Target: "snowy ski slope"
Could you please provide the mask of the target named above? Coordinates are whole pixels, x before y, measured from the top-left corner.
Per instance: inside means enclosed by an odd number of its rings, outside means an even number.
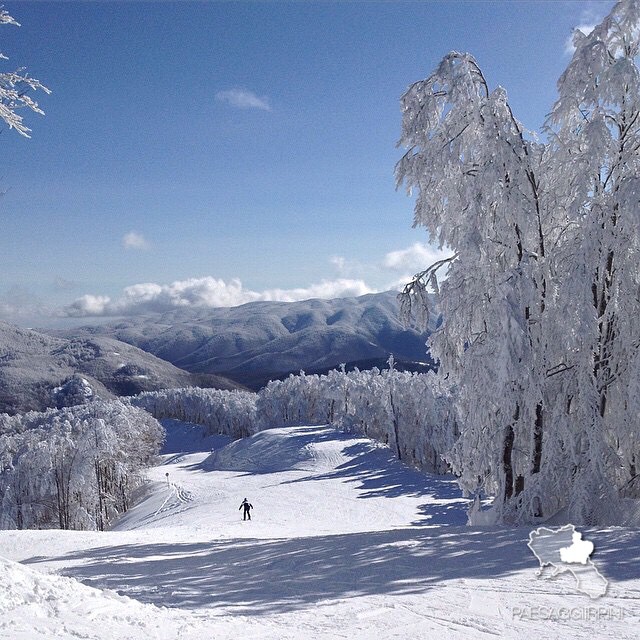
[[[352,640],[399,638],[638,638],[640,603],[640,531],[620,528],[583,532],[597,546],[593,559],[610,584],[607,596],[593,601],[575,589],[575,581],[567,573],[550,580],[537,576],[538,563],[526,545],[530,529],[472,529],[464,526],[466,505],[452,480],[418,473],[395,461],[386,447],[324,427],[298,427],[268,430],[234,443],[223,437],[203,438],[198,427],[168,421],[164,463],[150,472],[151,485],[142,501],[109,532],[0,531],[0,638],[10,640],[41,638],[86,638],[110,640],[348,638]],[[253,503],[252,521],[243,522],[238,507],[245,496]]]

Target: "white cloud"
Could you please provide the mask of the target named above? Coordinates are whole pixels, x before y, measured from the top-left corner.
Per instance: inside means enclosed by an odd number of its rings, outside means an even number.
[[[261,300],[277,300],[290,302],[315,298],[330,299],[344,297],[354,297],[377,292],[368,286],[363,280],[358,280],[341,278],[336,280],[324,280],[307,288],[301,288],[285,290],[286,289],[273,289],[264,291],[261,295]]]
[[[145,250],[149,248],[149,242],[145,239],[143,235],[135,231],[130,231],[123,236],[122,240],[122,244],[125,249],[141,250]]]
[[[437,261],[445,258],[451,255],[451,251],[439,249],[427,244],[417,242],[407,248],[390,252],[385,255],[383,262],[383,267],[397,271],[416,273],[425,269]]]
[[[234,279],[228,282],[211,277],[204,277],[177,281],[167,285],[152,283],[138,284],[125,288],[121,297],[114,300],[107,296],[85,295],[79,298],[65,308],[65,315],[72,317],[129,315],[157,311],[161,312],[179,308],[200,308],[231,307],[258,300],[271,301],[295,301],[318,297],[327,298],[357,296],[375,292],[361,280],[342,279],[321,281],[306,288],[288,289],[272,289],[259,292],[245,289],[240,280]]]
[[[329,299],[343,297],[355,297],[384,290],[400,289],[411,280],[413,274],[423,270],[435,262],[450,256],[451,251],[438,249],[426,244],[417,242],[409,247],[389,252],[380,259],[364,264],[336,255],[329,257],[329,261],[336,269],[338,277],[324,279],[309,286],[289,289],[273,288],[257,291],[245,288],[239,279],[224,280],[209,276],[176,281],[168,284],[140,283],[125,288],[119,297],[88,294],[78,298],[64,308],[63,312],[66,317],[121,316],[167,311],[179,308],[204,308],[231,307],[255,301],[278,301],[291,302],[313,298]],[[375,286],[368,285],[373,281]]]
[[[83,296],[70,305],[70,309],[77,310],[77,313],[67,313],[71,316],[98,316],[104,314],[111,301],[108,296],[96,296],[88,294]]]
[[[44,318],[57,316],[55,308],[41,300],[41,298],[28,289],[20,286],[13,286],[0,296],[0,319],[7,322],[20,324],[41,322]]]
[[[218,101],[225,102],[232,106],[243,109],[258,109],[267,111],[271,111],[268,97],[264,96],[260,97],[249,90],[238,88],[220,91],[215,96]]]

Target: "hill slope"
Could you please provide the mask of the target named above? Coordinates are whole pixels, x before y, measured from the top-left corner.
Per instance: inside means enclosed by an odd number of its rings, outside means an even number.
[[[63,335],[106,335],[136,346],[191,372],[220,374],[257,389],[270,379],[303,369],[307,371],[323,371],[345,363],[382,364],[392,352],[401,369],[403,364],[420,368],[416,363],[428,361],[425,344],[426,336],[403,326],[399,319],[399,308],[396,291],[358,297],[329,300],[314,299],[301,302],[255,302],[232,308],[178,310],[169,313],[128,318],[115,323],[65,331]]]
[[[169,423],[168,449],[163,465],[152,470],[149,494],[109,532],[33,531],[0,531],[0,554],[25,564],[0,563],[0,614],[0,635],[16,640],[84,637],[101,640],[125,637],[134,640],[227,640],[243,637],[259,640],[327,640],[342,637],[358,640],[453,638],[510,638],[635,639],[640,605],[640,584],[636,566],[640,545],[639,531],[622,528],[584,532],[596,545],[595,563],[609,581],[608,595],[594,602],[576,589],[576,581],[567,571],[550,580],[536,574],[540,564],[526,546],[530,529],[478,529],[463,527],[465,504],[453,479],[418,473],[393,459],[386,447],[324,427],[273,429],[227,445],[225,440],[203,438],[198,427]],[[238,506],[245,495],[254,505],[251,522],[243,522]],[[65,576],[43,576],[52,570]],[[551,617],[562,610],[565,617]]]
[[[199,385],[223,388],[236,388],[235,383],[218,376],[195,376],[135,347],[108,337],[99,336],[69,339],[52,336],[0,322],[0,412],[16,413],[31,410],[42,410],[57,404],[54,390],[76,376],[86,379],[96,395],[107,398],[116,395],[131,395],[141,391]]]

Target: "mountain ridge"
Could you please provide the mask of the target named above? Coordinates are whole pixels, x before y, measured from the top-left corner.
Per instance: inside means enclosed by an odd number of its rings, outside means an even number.
[[[234,307],[203,309],[181,309],[120,319],[110,323],[49,332],[56,336],[107,336],[138,347],[191,373],[222,375],[254,389],[264,385],[270,379],[300,371],[325,371],[345,363],[384,361],[392,354],[400,367],[418,367],[427,360],[426,368],[432,368],[425,345],[428,334],[404,326],[400,320],[397,292],[390,291],[349,298],[317,299],[295,302],[257,301]]]
[[[226,389],[240,388],[237,384],[220,376],[209,376],[190,373],[129,344],[104,336],[75,336],[71,338],[50,335],[30,329],[25,329],[0,321],[0,412],[19,413],[31,410],[42,410],[59,405],[65,399],[59,395],[61,390],[74,379],[82,386],[81,379],[85,379],[94,396],[110,398],[120,395],[132,395],[140,392],[185,386],[210,386]]]

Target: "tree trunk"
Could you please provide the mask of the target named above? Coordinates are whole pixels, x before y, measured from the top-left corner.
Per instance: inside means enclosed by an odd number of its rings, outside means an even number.
[[[397,457],[399,461],[401,458],[401,451],[399,437],[399,429],[397,415],[394,403],[393,392],[392,388],[390,383],[389,399],[390,397],[390,404],[392,411],[392,421],[393,425]]]
[[[539,473],[541,468],[543,436],[543,407],[541,402],[536,405],[536,416],[534,425],[533,444],[532,474]]]
[[[512,454],[515,435],[513,425],[508,425],[504,439],[503,452],[504,490],[504,500],[505,502],[513,496],[514,482],[512,460]]]

